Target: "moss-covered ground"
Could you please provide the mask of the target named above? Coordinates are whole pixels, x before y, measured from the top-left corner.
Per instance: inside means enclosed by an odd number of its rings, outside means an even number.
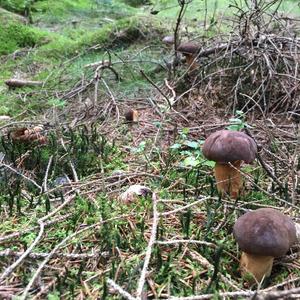
[[[298,221],[299,187],[293,187],[293,195],[289,187],[299,172],[299,158],[293,144],[285,144],[286,135],[292,139],[297,135],[298,126],[288,122],[274,126],[267,124],[276,133],[264,132],[260,121],[239,113],[234,116],[225,115],[225,110],[205,103],[195,95],[192,102],[181,104],[170,110],[164,98],[157,90],[166,91],[164,84],[169,76],[166,64],[172,57],[172,51],[160,43],[162,37],[173,32],[179,7],[177,0],[149,2],[110,0],[12,1],[0,0],[0,72],[0,116],[11,116],[11,121],[0,121],[1,138],[0,159],[0,274],[9,273],[4,280],[0,279],[0,298],[17,299],[21,296],[40,266],[45,264],[28,291],[29,299],[123,299],[109,280],[113,280],[132,295],[136,294],[156,212],[160,213],[141,299],[164,299],[204,294],[209,294],[208,298],[220,299],[219,292],[242,292],[236,299],[244,299],[243,293],[271,287],[280,290],[299,286],[300,267],[298,262],[287,256],[275,263],[271,277],[259,285],[246,286],[239,272],[239,250],[232,234],[232,228],[237,218],[248,210],[263,207],[277,207]],[[208,133],[222,127],[240,129],[247,127],[254,131],[259,141],[268,143],[267,161],[269,168],[283,181],[281,186],[272,180],[258,161],[251,165],[243,166],[245,192],[235,201],[218,193],[213,175],[213,163],[203,157],[201,147]],[[222,16],[232,16],[228,1],[204,1],[196,0],[188,6],[181,28],[182,35],[186,38],[197,36],[212,37],[221,30],[228,30],[220,20]],[[44,126],[41,134],[47,136],[47,143],[32,142],[24,143],[13,139],[14,129],[22,127],[32,128],[36,124]],[[128,204],[120,200],[120,194],[133,184],[145,185],[157,193],[157,211],[153,211],[153,200],[150,195],[138,197]],[[10,78],[42,81],[42,86],[10,89],[4,83]],[[133,123],[125,121],[124,114],[130,107],[139,111],[139,122]],[[297,15],[300,11],[295,1],[284,1],[281,10]],[[11,271],[9,267],[32,245],[27,257]],[[29,8],[31,24],[24,23]],[[140,70],[159,88],[154,87]],[[292,158],[295,172],[290,169]],[[293,150],[293,156],[283,154]],[[98,62],[96,67],[88,66]]]

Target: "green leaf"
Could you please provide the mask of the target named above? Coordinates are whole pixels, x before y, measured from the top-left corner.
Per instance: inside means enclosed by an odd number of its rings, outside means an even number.
[[[187,134],[189,133],[189,128],[182,128],[182,133],[186,135]]]
[[[162,122],[156,121],[152,123],[156,126],[155,127],[159,128],[163,125],[160,123]]]
[[[215,167],[215,163],[216,164],[214,161],[206,160],[205,161],[204,160],[202,164],[209,167],[213,167],[211,168]]]
[[[47,299],[50,300],[59,300],[60,298],[58,292],[53,292],[55,293],[48,294],[48,295]]]
[[[48,104],[52,106],[61,107],[65,106],[66,102],[65,101],[60,99],[55,99],[53,98],[49,100],[48,103]]]
[[[237,118],[232,118],[228,120],[233,123],[242,124],[243,122],[243,121]]]
[[[228,129],[234,131],[239,131],[244,128],[244,125],[237,124],[239,125],[230,125],[226,127]]]
[[[192,156],[188,156],[190,157],[185,158],[183,162],[184,166],[191,166],[193,167],[198,165],[199,164],[199,160],[195,159],[196,158]]]
[[[182,145],[178,143],[173,144],[170,148],[173,149],[177,149],[181,148]]]
[[[236,113],[236,115],[243,117],[244,117],[244,112],[240,110],[237,110]]]
[[[185,145],[191,148],[195,149],[199,148],[199,144],[197,142],[193,141],[185,141],[184,144]]]

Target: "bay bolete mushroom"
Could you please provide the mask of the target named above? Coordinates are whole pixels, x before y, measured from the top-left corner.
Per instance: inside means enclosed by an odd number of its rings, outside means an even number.
[[[285,255],[289,249],[299,238],[299,225],[293,222],[291,218],[272,208],[262,208],[247,213],[238,218],[234,226],[233,231],[234,236],[239,246],[243,252],[242,253],[240,261],[240,267],[242,275],[249,273],[259,282],[265,277],[270,276],[274,258]]]
[[[133,109],[130,109],[124,113],[126,114],[124,115],[126,120],[129,122],[137,122],[138,120],[138,111]]]
[[[186,43],[182,43],[178,46],[177,51],[181,53],[186,57],[186,62],[188,65],[191,71],[196,69],[197,67],[196,59],[201,47],[199,44],[192,42],[184,42]]]
[[[216,162],[214,170],[218,191],[223,194],[228,192],[232,198],[236,198],[240,192],[242,185],[242,181],[241,174],[239,170],[242,162],[251,163],[255,158],[257,151],[257,146],[254,140],[246,134],[241,132],[228,130],[221,130],[212,134],[206,139],[202,150],[204,156],[208,159]]]

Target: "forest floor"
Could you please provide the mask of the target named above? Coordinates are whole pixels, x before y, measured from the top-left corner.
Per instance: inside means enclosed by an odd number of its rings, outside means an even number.
[[[258,291],[263,296],[283,298],[286,291],[292,297],[299,295],[300,277],[299,246],[294,246],[286,256],[276,259],[271,276],[259,284],[247,285],[239,272],[239,250],[232,234],[232,228],[237,218],[249,210],[273,206],[300,222],[299,211],[300,141],[297,68],[287,52],[278,54],[286,69],[274,63],[274,76],[288,71],[289,81],[269,79],[265,92],[271,104],[264,105],[265,98],[246,97],[243,92],[262,88],[258,71],[261,65],[247,48],[247,43],[234,44],[225,54],[215,53],[224,60],[219,64],[209,57],[200,58],[198,73],[190,73],[184,61],[173,70],[169,67],[175,51],[160,42],[165,35],[174,34],[179,6],[175,1],[137,7],[118,1],[37,1],[32,8],[33,25],[26,25],[24,17],[20,16],[22,5],[9,6],[10,1],[5,1],[0,14],[0,21],[7,25],[0,29],[0,37],[5,43],[0,44],[1,71],[0,76],[0,217],[0,299],[184,299],[253,298]],[[259,147],[258,159],[251,165],[243,165],[244,191],[236,200],[218,194],[213,175],[214,163],[203,158],[201,146],[210,133],[223,128],[234,130],[245,130],[253,136]],[[188,5],[180,25],[182,40],[194,39],[218,47],[222,36],[227,42],[231,38],[230,29],[234,22],[227,1],[193,1]],[[126,198],[124,192],[137,183],[155,192]],[[11,78],[41,82],[39,86],[9,87],[4,83]],[[281,10],[296,18],[300,11],[293,1],[285,1]],[[278,18],[286,29],[297,33],[299,29],[289,18]],[[137,111],[138,120],[131,122],[124,117],[131,110]],[[276,27],[268,36],[278,49]],[[254,63],[235,73],[239,66],[253,59]],[[298,40],[290,38],[287,42],[300,48]]]

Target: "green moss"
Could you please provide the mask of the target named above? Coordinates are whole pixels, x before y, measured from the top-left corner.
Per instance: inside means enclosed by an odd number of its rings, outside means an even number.
[[[79,37],[74,36],[73,39],[59,35],[54,34],[48,35],[51,41],[39,48],[43,56],[46,51],[48,55],[55,56],[67,56],[83,50],[88,47],[98,44],[102,45],[104,47],[111,47],[115,48],[127,46],[138,39],[143,39],[148,34],[153,35],[161,31],[159,25],[155,25],[154,23],[147,22],[144,18],[134,17],[129,17],[117,21],[104,26],[98,30],[89,32],[83,35],[77,36]]]
[[[148,0],[125,0],[124,2],[129,5],[134,7],[138,7],[144,5],[148,5],[152,2]]]
[[[20,13],[22,14],[24,11],[25,6],[27,1],[23,0],[12,0],[14,1],[8,0],[0,0],[0,6],[3,8],[13,12]]]
[[[84,36],[80,43],[80,44],[85,45],[92,45],[97,44],[106,43],[111,46],[117,47],[131,44],[139,39],[143,39],[145,36],[150,37],[161,32],[162,31],[158,22],[141,17],[130,17],[128,18],[124,18],[115,22],[104,27],[98,31],[94,32],[89,35]]]
[[[0,28],[0,41],[1,39],[0,48],[0,55],[8,54],[13,52],[19,48],[26,47],[33,47],[42,42],[43,38],[46,34],[32,27],[21,24],[9,22],[9,23]]]

